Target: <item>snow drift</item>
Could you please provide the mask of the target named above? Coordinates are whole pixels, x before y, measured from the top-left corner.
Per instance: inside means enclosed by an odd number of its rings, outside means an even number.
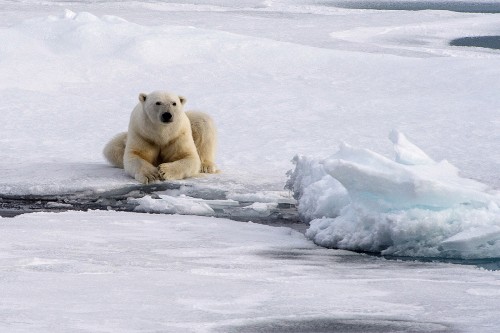
[[[500,196],[483,183],[460,177],[458,169],[446,161],[435,162],[424,152],[412,143],[400,132],[394,131],[390,134],[397,155],[394,161],[367,149],[361,149],[342,144],[338,152],[325,160],[317,160],[301,156],[294,157],[295,170],[289,173],[288,188],[292,189],[299,202],[299,214],[303,220],[311,223],[306,235],[316,243],[322,246],[360,251],[377,252],[385,255],[458,258],[500,258]]]

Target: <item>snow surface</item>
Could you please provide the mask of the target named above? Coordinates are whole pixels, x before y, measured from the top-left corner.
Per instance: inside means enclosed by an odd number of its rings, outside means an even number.
[[[460,265],[391,261],[340,250],[330,250],[316,246],[300,233],[289,229],[203,217],[92,211],[88,212],[36,213],[0,220],[2,239],[0,246],[0,332],[281,332],[312,332],[351,331],[376,332],[498,332],[498,291],[500,287],[500,272],[482,270]]]
[[[101,152],[106,141],[125,128],[139,93],[165,89],[187,96],[189,108],[210,112],[219,127],[218,164],[224,173],[179,182],[207,194],[227,193],[219,202],[195,201],[182,190],[136,199],[144,211],[204,213],[235,201],[258,201],[245,208],[250,220],[259,214],[266,215],[280,200],[291,201],[283,189],[293,156],[300,154],[310,173],[302,173],[303,193],[301,215],[312,220],[320,213],[332,219],[342,213],[351,193],[332,177],[325,177],[322,161],[342,142],[348,142],[388,168],[385,180],[412,176],[411,169],[428,167],[428,158],[437,162],[444,172],[468,187],[432,209],[442,212],[424,226],[429,211],[405,206],[406,200],[391,200],[403,213],[399,241],[407,235],[419,254],[473,257],[491,257],[500,232],[492,224],[498,204],[489,189],[500,189],[500,130],[500,51],[481,48],[453,47],[448,42],[459,37],[498,35],[500,25],[499,14],[465,13],[443,10],[405,11],[348,9],[336,7],[336,1],[293,0],[103,1],[0,1],[0,195],[5,196],[53,195],[62,197],[73,192],[98,193],[132,187],[137,184],[121,170],[107,166]],[[11,332],[137,332],[141,331],[192,332],[325,332],[334,328],[370,332],[497,332],[499,325],[499,273],[461,266],[384,260],[350,252],[320,248],[292,230],[201,217],[109,212],[36,214],[0,219],[0,330]],[[395,128],[407,134],[417,146],[407,145],[395,131],[392,138],[400,143],[397,167],[372,151],[389,157],[386,135]],[[444,229],[447,213],[451,222],[469,215],[470,223],[453,223]],[[459,204],[472,193],[480,194],[469,206]],[[410,235],[404,218],[413,221]],[[459,206],[445,208],[453,198]],[[448,1],[451,5],[463,6],[463,1]],[[372,210],[381,217],[388,212]]]
[[[212,114],[219,128],[220,144],[217,162],[224,173],[211,178],[213,183],[242,184],[260,191],[281,189],[286,180],[285,172],[291,168],[290,159],[297,154],[324,158],[342,141],[386,154],[385,136],[391,129],[397,128],[406,133],[436,160],[447,159],[469,177],[499,188],[499,100],[500,52],[494,50],[448,46],[449,39],[466,36],[495,34],[499,27],[498,15],[439,11],[408,12],[343,9],[312,2],[274,1],[214,1],[197,3],[89,1],[81,2],[1,2],[0,39],[1,104],[0,120],[3,126],[0,136],[0,192],[6,194],[58,194],[86,190],[97,191],[121,187],[134,182],[121,171],[107,166],[101,153],[104,144],[117,133],[126,129],[130,113],[140,93],[164,88],[187,96],[189,108],[200,109]]]

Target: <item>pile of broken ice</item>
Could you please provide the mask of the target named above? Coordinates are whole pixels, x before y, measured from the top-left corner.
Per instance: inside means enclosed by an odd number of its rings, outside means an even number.
[[[384,255],[453,258],[500,258],[500,195],[484,184],[459,176],[458,169],[446,161],[435,162],[420,149],[406,139],[402,133],[394,131],[389,135],[396,152],[395,162],[368,149],[361,149],[342,144],[338,152],[324,161],[300,156],[294,157],[295,169],[289,175],[288,188],[292,189],[298,202],[299,214],[303,220],[311,223],[306,235],[317,244],[328,247],[379,253]]]

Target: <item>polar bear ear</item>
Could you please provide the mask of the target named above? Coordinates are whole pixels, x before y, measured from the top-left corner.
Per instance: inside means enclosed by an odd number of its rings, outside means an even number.
[[[140,93],[138,99],[139,97],[139,101],[143,103],[146,101],[147,96],[148,95],[144,93]]]
[[[184,104],[188,101],[187,100],[184,96],[180,96],[180,95],[178,96],[180,101],[182,105],[186,105]]]

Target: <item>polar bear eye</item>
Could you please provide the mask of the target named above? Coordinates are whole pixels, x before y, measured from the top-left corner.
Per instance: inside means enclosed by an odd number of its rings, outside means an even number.
[[[159,102],[159,101],[154,104],[158,105],[162,105],[162,102]]]
[[[175,106],[176,106],[176,102],[173,102],[172,105]]]

